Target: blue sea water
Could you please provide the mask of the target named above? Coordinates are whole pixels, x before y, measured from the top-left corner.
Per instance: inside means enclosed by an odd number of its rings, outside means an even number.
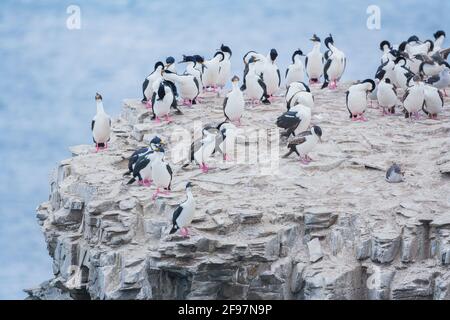
[[[35,207],[49,197],[48,175],[59,161],[69,156],[68,147],[77,144],[90,143],[90,121],[95,112],[94,96],[96,91],[102,93],[107,111],[113,115],[119,114],[122,98],[141,97],[141,83],[156,61],[172,55],[178,59],[183,54],[200,53],[209,58],[223,42],[233,49],[233,72],[242,75],[242,55],[250,49],[265,53],[276,47],[280,55],[278,64],[283,71],[297,47],[307,52],[310,48],[309,37],[316,32],[323,40],[330,31],[334,36],[336,45],[347,54],[348,64],[344,79],[361,79],[372,77],[379,61],[378,43],[385,38],[397,43],[414,34],[425,40],[437,30],[442,29],[450,33],[450,23],[446,16],[450,10],[450,1],[397,0],[347,1],[342,0],[304,1],[209,0],[171,1],[117,0],[113,1],[73,0],[2,0],[0,4],[0,213],[0,299],[20,299],[25,297],[21,289],[34,286],[51,277],[51,262],[48,256],[44,240],[35,219]],[[368,30],[366,23],[368,6],[373,4],[380,7],[381,26],[380,30]],[[65,24],[69,14],[65,11],[70,4],[80,6],[81,29],[69,30]]]

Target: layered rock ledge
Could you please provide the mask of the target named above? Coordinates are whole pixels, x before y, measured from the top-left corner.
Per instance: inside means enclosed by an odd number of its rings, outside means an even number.
[[[316,106],[313,111],[313,123],[322,126],[324,143],[318,146],[310,156],[315,160],[308,166],[301,165],[295,157],[280,159],[278,170],[262,170],[263,165],[256,163],[217,163],[207,175],[195,167],[184,169],[174,163],[173,195],[152,200],[153,188],[126,185],[127,179],[123,177],[129,156],[134,149],[145,144],[156,133],[170,142],[167,159],[171,159],[171,131],[177,126],[191,128],[194,121],[219,122],[223,120],[221,97],[207,96],[204,104],[185,109],[172,125],[156,124],[150,121],[150,114],[138,100],[125,100],[122,116],[114,121],[111,149],[96,154],[92,145],[71,147],[72,158],[62,161],[53,174],[49,199],[37,208],[37,218],[44,234],[53,263],[54,278],[36,288],[27,290],[30,299],[450,299],[450,178],[449,173],[450,127],[448,107],[438,121],[425,119],[411,123],[401,116],[383,117],[377,109],[367,109],[368,123],[350,122],[345,105],[345,91],[348,84],[335,91],[314,89]],[[190,239],[169,235],[172,210],[184,199],[184,184],[189,180],[196,184],[197,210]],[[273,129],[276,118],[286,108],[281,97],[270,106],[247,107],[242,129]],[[395,160],[406,172],[404,184],[389,184],[384,180],[385,171]],[[259,141],[244,138],[238,138],[238,144],[251,145]],[[280,155],[286,152],[285,142],[278,145]],[[276,137],[269,136],[269,140],[277,141]]]

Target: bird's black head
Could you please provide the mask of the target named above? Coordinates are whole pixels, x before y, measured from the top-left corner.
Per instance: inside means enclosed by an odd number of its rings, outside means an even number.
[[[442,30],[438,30],[440,31],[435,32],[433,35],[436,41],[439,37],[443,36],[446,37],[446,33]]]
[[[193,184],[190,182],[189,181],[186,185],[186,189],[187,189],[191,188],[195,185]]]
[[[182,61],[178,62],[180,63],[183,63],[192,62],[196,63],[195,58],[192,56],[183,55],[182,58],[183,58]]]
[[[391,80],[388,78],[387,79],[386,77],[385,82],[389,84],[391,83]]]
[[[324,42],[327,48],[329,49],[329,44],[334,44],[334,40],[331,34],[326,38],[325,38]]]
[[[371,87],[370,92],[373,92],[375,90],[376,86],[375,81],[371,79],[366,79],[361,83],[370,83],[371,85]]]
[[[320,138],[322,137],[322,129],[318,126],[313,126],[313,131],[315,134],[316,135]]]
[[[386,73],[387,72],[383,69],[379,69],[376,73],[375,78],[381,81],[385,75]]]
[[[271,49],[270,54],[271,61],[274,62],[278,56],[278,53],[276,49]]]
[[[234,83],[235,82],[239,82],[239,80],[240,80],[238,76],[237,77],[236,75],[232,77],[231,81]]]
[[[418,42],[420,41],[418,37],[416,35],[412,35],[412,36],[408,38],[407,42],[409,43],[414,42]]]
[[[428,52],[432,52],[434,48],[434,42],[431,40],[426,40],[425,43],[429,43],[429,47]]]
[[[157,62],[156,62],[154,66],[154,70],[157,70],[159,67],[164,68],[164,66],[163,62],[159,61]]]
[[[175,63],[175,58],[171,56],[169,56],[168,58],[167,56],[166,63],[167,65],[171,65],[171,64]]]
[[[205,60],[204,57],[203,57],[199,55],[194,55],[193,57],[197,63],[204,63]]]
[[[310,40],[314,42],[320,42],[321,40],[315,33],[312,38]]]
[[[408,42],[404,41],[399,45],[398,50],[400,52],[404,52],[406,48],[406,44],[407,46]]]
[[[160,137],[156,136],[150,141],[151,146],[152,145],[163,145],[162,139]]]
[[[383,49],[387,46],[390,50],[392,48],[390,42],[386,40],[385,40],[381,42],[380,45],[380,50],[383,51],[385,50]]]
[[[248,62],[249,64],[254,63],[260,60],[253,56],[249,59],[249,60]]]
[[[406,64],[406,60],[403,56],[399,56],[395,59],[394,63],[397,64],[401,61],[404,61]]]
[[[95,100],[97,101],[101,101],[102,100],[102,96],[98,93],[96,93]]]
[[[232,56],[232,52],[230,48],[231,47],[225,46],[227,45],[222,44],[220,49],[222,52],[226,52],[229,53],[230,57]]]
[[[214,57],[220,56],[220,62],[224,60],[225,57],[223,52],[219,51],[217,51],[214,55]]]
[[[390,50],[389,52],[392,56],[396,57],[400,54],[398,50],[394,49]]]
[[[294,61],[295,56],[299,55],[297,56],[304,56],[303,52],[301,52],[303,51],[299,49],[295,51],[292,56],[292,61],[294,64],[295,60]]]

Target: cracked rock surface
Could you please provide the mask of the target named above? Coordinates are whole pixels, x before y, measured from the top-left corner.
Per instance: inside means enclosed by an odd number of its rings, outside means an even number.
[[[72,146],[72,158],[62,161],[52,176],[50,198],[37,208],[37,218],[44,234],[53,263],[54,279],[27,291],[30,299],[450,299],[450,124],[448,107],[438,121],[423,119],[412,123],[401,116],[382,116],[379,110],[369,108],[366,113],[369,123],[350,122],[345,105],[346,84],[335,91],[312,89],[315,96],[312,123],[322,127],[324,141],[310,154],[314,161],[308,166],[302,165],[294,155],[287,159],[280,159],[276,170],[264,163],[223,163],[218,153],[209,173],[204,174],[195,165],[182,170],[180,163],[172,163],[174,174],[172,194],[152,201],[153,187],[127,186],[128,178],[123,177],[130,154],[156,134],[168,142],[167,160],[172,161],[173,144],[170,133],[179,126],[191,129],[194,121],[223,122],[222,99],[209,94],[202,105],[182,109],[185,115],[175,115],[171,125],[150,122],[150,112],[137,100],[126,100],[122,115],[113,122],[113,134],[109,149],[96,154],[92,145]],[[275,129],[275,119],[286,109],[281,97],[271,105],[247,107],[242,122],[242,132],[236,143],[257,148],[259,143],[252,134],[253,129]],[[184,186],[187,181],[194,181],[197,209],[189,239],[169,234],[172,211],[185,197]],[[405,170],[405,182],[391,185],[385,181],[385,171],[395,161]],[[285,140],[274,146],[280,155],[287,152]],[[269,133],[267,142],[278,143],[277,136]]]

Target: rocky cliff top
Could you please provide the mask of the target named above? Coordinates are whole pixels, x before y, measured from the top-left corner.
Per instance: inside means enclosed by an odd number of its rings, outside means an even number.
[[[315,161],[305,167],[294,155],[273,165],[249,152],[247,161],[223,163],[219,154],[211,171],[204,175],[195,165],[183,170],[180,163],[172,164],[174,175],[172,194],[152,201],[153,188],[126,185],[128,178],[123,178],[128,158],[136,148],[146,145],[149,138],[157,134],[169,142],[167,159],[171,160],[173,145],[171,134],[177,127],[190,128],[195,121],[220,123],[223,119],[222,99],[212,95],[206,96],[204,104],[182,109],[185,115],[175,116],[172,125],[150,122],[150,112],[137,100],[125,100],[122,116],[114,121],[111,148],[96,154],[92,144],[72,147],[73,158],[62,161],[52,177],[50,199],[37,208],[37,218],[47,241],[55,278],[28,292],[32,299],[345,299],[450,299],[450,204],[449,109],[437,120],[423,119],[412,123],[401,116],[382,116],[379,110],[369,108],[366,113],[369,123],[350,122],[345,105],[346,85],[335,91],[312,89],[315,99],[312,122],[322,127],[324,141],[310,155]],[[275,153],[281,155],[287,151],[285,141],[278,142],[274,122],[286,107],[280,97],[270,106],[247,107],[242,122],[242,131],[236,143],[252,148],[261,148],[261,140],[270,145]],[[192,236],[186,239],[178,235],[168,235],[173,209],[185,198],[184,187],[186,181],[194,181],[197,210],[192,226]],[[385,170],[395,161],[405,170],[405,182],[391,185],[385,181]],[[255,129],[269,130],[265,140],[254,139]]]

